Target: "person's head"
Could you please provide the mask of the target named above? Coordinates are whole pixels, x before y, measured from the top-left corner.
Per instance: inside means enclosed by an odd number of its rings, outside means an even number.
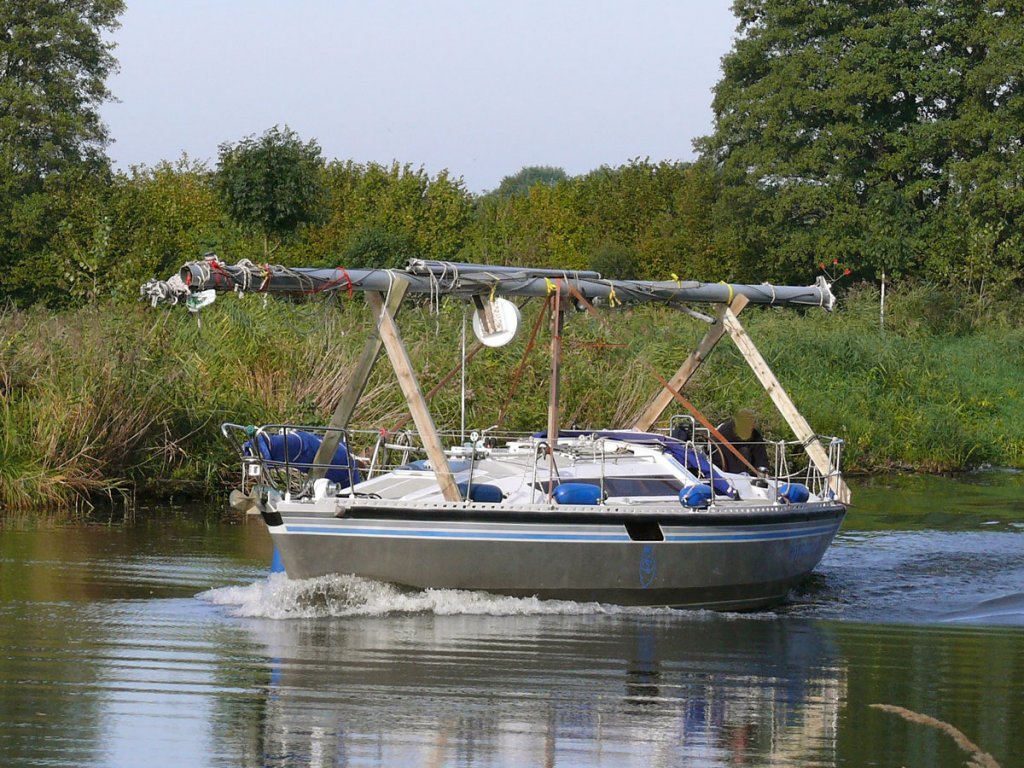
[[[753,434],[756,424],[756,418],[752,409],[744,408],[736,411],[733,418],[736,435],[742,440],[750,440]]]

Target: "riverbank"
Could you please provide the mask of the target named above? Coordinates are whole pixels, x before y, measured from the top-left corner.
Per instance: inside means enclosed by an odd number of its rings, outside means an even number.
[[[98,494],[131,496],[168,487],[215,494],[236,477],[237,465],[219,431],[220,423],[324,422],[332,411],[370,327],[361,299],[341,296],[329,301],[302,303],[226,296],[202,313],[201,324],[182,310],[154,310],[141,305],[108,304],[57,313],[38,308],[0,312],[0,508],[10,511],[44,506],[65,507]],[[847,439],[846,469],[863,472],[900,468],[951,472],[987,463],[1024,468],[1024,415],[1019,407],[1024,379],[1024,330],[1004,318],[971,327],[954,304],[925,286],[894,293],[888,306],[884,333],[879,327],[877,294],[869,288],[850,292],[835,313],[748,308],[744,323],[800,409],[818,431]],[[583,315],[566,323],[563,404],[564,420],[582,427],[626,423],[657,385],[635,360],[639,354],[670,374],[704,331],[702,325],[664,308],[616,311],[612,336]],[[488,427],[508,402],[506,430],[532,430],[543,424],[547,396],[546,345],[540,343],[528,358],[515,398],[509,401],[510,378],[526,347],[526,333],[517,343],[479,355],[469,367],[467,422]],[[734,348],[723,342],[687,392],[712,420],[724,418],[740,405],[758,410],[769,435],[787,435],[786,427]],[[458,364],[463,308],[451,302],[437,312],[425,305],[403,310],[402,330],[425,389]],[[356,416],[356,427],[391,427],[405,414],[404,404],[387,366],[379,366]],[[446,387],[432,403],[438,424],[458,424],[459,386]],[[540,304],[525,309],[523,329],[531,327]]]

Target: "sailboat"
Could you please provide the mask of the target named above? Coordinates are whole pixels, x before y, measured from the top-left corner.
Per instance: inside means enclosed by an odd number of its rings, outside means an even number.
[[[147,282],[141,293],[154,303],[183,303],[196,310],[227,290],[305,296],[333,292],[362,292],[376,321],[331,420],[326,425],[223,425],[222,431],[241,457],[243,482],[234,497],[259,512],[291,579],[345,573],[417,588],[480,590],[505,595],[635,605],[751,611],[778,603],[818,565],[842,523],[851,497],[841,474],[842,439],[814,434],[738,319],[747,304],[832,308],[836,301],[824,277],[809,287],[607,279],[594,272],[413,260],[403,269],[292,268],[242,261],[231,266],[212,256],[187,264],[171,280]],[[513,299],[543,301],[550,321],[550,377],[546,427],[529,434],[509,434],[490,429],[444,431],[436,425],[396,322],[400,305],[413,297],[448,297],[471,304],[478,346],[502,346],[516,338],[521,316]],[[673,376],[666,378],[643,360],[658,388],[630,424],[566,431],[560,423],[561,331],[569,308],[586,312],[602,323],[608,308],[648,303],[670,306],[707,325],[707,332]],[[731,338],[795,434],[792,441],[766,441],[755,465],[746,446],[728,440],[682,393],[686,384],[722,338]],[[359,431],[349,423],[376,362],[383,357],[391,364],[416,429]],[[692,309],[698,304],[710,305],[711,315]],[[661,422],[672,404],[680,412]]]

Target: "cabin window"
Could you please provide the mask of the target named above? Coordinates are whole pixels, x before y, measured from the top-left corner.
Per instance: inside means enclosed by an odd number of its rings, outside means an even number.
[[[610,497],[646,497],[677,496],[683,486],[682,482],[672,475],[664,476],[632,477],[606,477],[603,482],[606,495]],[[567,478],[566,482],[600,485],[600,478]],[[535,488],[544,493],[548,493],[547,483],[538,483]]]

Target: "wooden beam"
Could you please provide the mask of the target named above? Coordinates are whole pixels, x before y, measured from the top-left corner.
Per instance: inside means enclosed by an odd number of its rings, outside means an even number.
[[[798,440],[804,443],[806,452],[821,474],[828,477],[831,469],[828,454],[806,420],[796,407],[735,315],[730,309],[723,314],[723,323],[728,333],[781,414],[790,426]],[[838,500],[845,504],[850,503],[850,492],[848,487],[840,477],[829,477],[829,487],[835,493]]]
[[[452,474],[433,420],[412,366],[411,362],[392,315],[385,311],[378,297],[368,293],[368,298],[380,317],[379,330],[382,341],[408,405],[443,496],[446,501],[461,501],[462,497]],[[404,282],[404,278],[396,277],[396,284]]]
[[[425,399],[428,403],[443,389],[451,382],[451,380],[461,371],[462,365],[461,363],[451,369],[424,395]],[[481,342],[477,341],[470,348],[467,352],[465,358],[465,363],[471,362],[480,351],[486,347]],[[394,425],[391,430],[393,432],[400,430],[407,424],[411,417],[410,415],[402,415]]]
[[[726,309],[730,308],[737,316],[750,301],[741,294],[734,299],[731,305],[719,304],[713,324],[698,345],[668,382],[668,387],[660,387],[653,397],[648,402],[633,423],[631,429],[645,432],[650,430],[664,411],[674,400],[674,393],[679,393],[689,381],[725,334],[725,328],[722,321]]]
[[[553,448],[554,444],[557,440],[559,431],[560,368],[561,364],[561,335],[563,320],[563,315],[561,308],[560,296],[556,293],[553,298],[551,317],[550,367],[549,386],[549,395],[547,431],[549,445]]]
[[[354,413],[356,406],[364,391],[382,347],[378,320],[366,341],[363,350],[354,370],[345,388],[328,425],[328,429],[314,458],[313,463],[321,466],[312,468],[309,473],[309,481],[311,482],[324,476],[341,440],[343,430],[347,428]],[[367,292],[368,297],[372,295],[377,300],[373,307],[382,307],[392,318],[396,316],[406,293],[408,285],[400,281],[395,283],[388,297],[385,305],[383,296],[377,292]]]

